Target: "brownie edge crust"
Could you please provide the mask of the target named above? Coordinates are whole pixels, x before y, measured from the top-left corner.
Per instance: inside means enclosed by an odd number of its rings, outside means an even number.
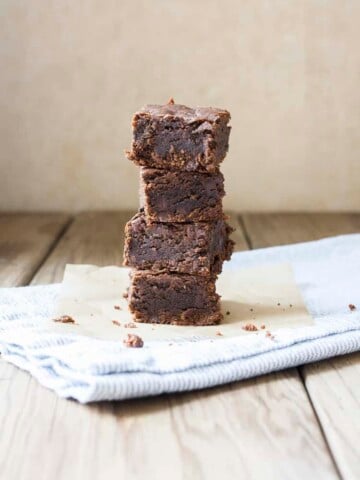
[[[192,325],[197,326],[214,325],[219,324],[223,317],[220,310],[220,297],[215,290],[215,278],[194,276],[184,274],[166,273],[154,274],[147,271],[132,271],[131,276],[131,283],[128,294],[129,309],[137,322],[179,325]]]

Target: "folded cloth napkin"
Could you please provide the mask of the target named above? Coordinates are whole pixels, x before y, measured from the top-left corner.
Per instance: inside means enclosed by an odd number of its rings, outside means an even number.
[[[57,285],[0,289],[0,350],[4,359],[31,373],[43,385],[54,390],[59,396],[73,398],[84,403],[102,400],[116,400],[203,388],[252,377],[270,372],[360,350],[360,234],[330,238],[314,242],[236,253],[225,268],[230,270],[260,265],[289,262],[293,268],[296,282],[301,291],[308,309],[314,319],[314,325],[277,330],[275,341],[269,341],[265,334],[240,336],[230,339],[187,341],[169,346],[168,342],[151,342],[142,349],[127,349],[119,342],[104,341],[83,336],[55,333],[49,329],[49,322],[61,286]],[[357,308],[349,308],[353,303]]]

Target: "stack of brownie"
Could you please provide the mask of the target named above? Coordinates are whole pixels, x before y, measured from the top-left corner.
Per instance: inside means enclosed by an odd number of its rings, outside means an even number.
[[[128,291],[129,308],[135,320],[140,322],[182,325],[210,325],[219,323],[222,317],[218,295],[215,288],[216,276],[221,272],[223,261],[230,258],[234,245],[229,236],[232,230],[226,222],[222,207],[224,193],[224,178],[218,167],[227,153],[230,128],[228,124],[231,115],[225,110],[210,108],[191,108],[175,104],[172,99],[165,106],[148,105],[135,114],[132,124],[133,128],[132,150],[127,153],[128,158],[140,167],[140,211],[126,224],[124,264],[131,267],[131,284]]]

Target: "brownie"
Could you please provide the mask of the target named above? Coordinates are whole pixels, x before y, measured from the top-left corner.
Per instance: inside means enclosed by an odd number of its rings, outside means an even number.
[[[222,319],[220,308],[219,296],[215,290],[215,279],[211,277],[186,275],[187,274],[164,273],[154,274],[149,271],[132,271],[129,293],[129,307],[135,321],[146,323],[154,323],[180,325],[209,325],[218,324]]]
[[[222,199],[225,194],[224,187],[224,178],[221,172],[217,172],[212,174],[193,172],[168,171],[148,168],[141,168],[140,179],[140,200],[144,209],[148,220],[154,222],[183,222],[212,221],[223,217]]]
[[[129,159],[142,166],[170,170],[199,171],[215,172],[227,153],[230,130],[228,123],[230,119],[229,111],[208,107],[189,108],[183,105],[175,104],[171,102],[165,105],[147,105],[135,114],[132,121],[133,133],[132,151],[126,152]]]
[[[200,223],[147,223],[144,212],[140,211],[126,224],[125,232],[124,264],[133,268],[158,272],[165,271],[191,274],[196,275],[216,275],[221,272],[223,261],[230,258],[234,243],[228,238],[232,230],[223,218],[214,222]]]

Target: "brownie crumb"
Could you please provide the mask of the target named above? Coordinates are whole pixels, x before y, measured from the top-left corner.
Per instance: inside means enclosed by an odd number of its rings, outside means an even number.
[[[351,311],[352,311],[356,310],[356,306],[353,304],[349,304],[348,306],[350,310]]]
[[[219,331],[218,331],[214,334],[218,336],[223,336],[223,334]]]
[[[141,337],[138,336],[133,334],[127,334],[127,336],[123,341],[124,345],[129,348],[142,348],[144,344],[144,343]]]
[[[230,315],[230,311],[226,311],[226,315]]]
[[[257,326],[251,323],[249,323],[245,325],[241,328],[244,330],[249,331],[256,331],[259,329],[256,327]]]
[[[253,312],[255,310],[252,308],[250,308],[250,311]]]
[[[128,292],[124,292],[122,296],[123,296],[123,298],[127,299],[128,297]]]
[[[275,338],[275,336],[269,331],[267,331],[265,337],[271,339],[269,340],[274,340]]]
[[[281,305],[279,301],[277,304],[277,306],[280,306]]]
[[[123,325],[125,326],[123,327],[128,328],[137,328],[137,325],[133,322],[129,322]]]
[[[54,322],[64,323],[75,324],[75,320],[70,316],[68,315],[64,315],[57,318],[53,319]]]
[[[260,326],[261,329],[265,329],[266,328],[265,324],[263,324]]]
[[[112,323],[117,326],[121,326],[121,323],[117,320],[112,320]]]
[[[170,97],[167,103],[169,105],[174,105],[175,103],[175,101],[173,97]]]
[[[289,304],[289,307],[292,308],[294,306],[291,304]]]
[[[121,310],[121,307],[118,305],[114,305],[114,309],[117,310]]]

